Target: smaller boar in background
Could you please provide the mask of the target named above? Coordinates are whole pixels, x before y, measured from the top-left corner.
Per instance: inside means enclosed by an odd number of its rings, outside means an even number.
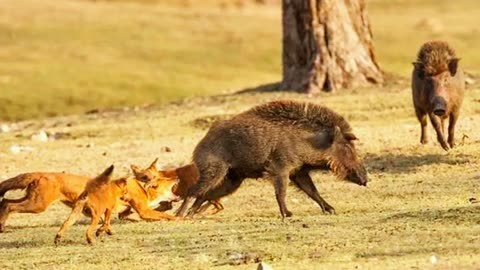
[[[416,115],[421,125],[421,143],[425,145],[428,141],[427,136],[427,114],[437,134],[437,140],[446,151],[455,146],[454,138],[455,126],[458,119],[460,109],[463,99],[463,95],[465,84],[464,75],[458,64],[460,59],[456,57],[455,51],[446,42],[440,41],[431,41],[426,43],[421,47],[415,62],[413,62],[414,67],[412,75],[412,86],[413,102],[415,109]],[[445,119],[449,119],[448,134],[448,145],[444,133]]]

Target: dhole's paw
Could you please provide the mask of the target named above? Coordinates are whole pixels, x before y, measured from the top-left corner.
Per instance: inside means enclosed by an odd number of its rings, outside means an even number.
[[[87,242],[88,244],[93,245],[95,241],[93,238],[87,237]]]
[[[59,244],[61,240],[61,236],[60,235],[56,235],[54,239],[54,244],[57,245]]]

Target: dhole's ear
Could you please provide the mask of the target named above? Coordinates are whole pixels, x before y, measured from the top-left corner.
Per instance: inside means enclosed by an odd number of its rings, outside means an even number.
[[[358,139],[353,133],[349,132],[350,133],[344,133],[343,135],[346,140],[350,141],[354,140],[358,140]]]
[[[114,165],[113,164],[107,168],[104,172],[102,172],[101,176],[104,177],[108,177],[112,174],[114,169]]]
[[[151,169],[156,169],[156,164],[158,160],[158,156],[152,163],[149,167]]]
[[[116,182],[117,185],[122,188],[126,187],[127,183],[127,180],[125,179],[121,179],[121,180]]]
[[[422,62],[416,61],[411,63],[413,64],[415,70],[416,70],[419,77],[419,78],[423,80],[425,76],[424,65]]]
[[[455,76],[455,75],[457,72],[458,67],[458,63],[460,60],[460,58],[453,58],[449,60],[448,67],[449,71],[451,75],[451,76]]]
[[[141,173],[141,169],[135,165],[132,164],[130,167],[131,167],[133,173],[136,175],[140,173]]]

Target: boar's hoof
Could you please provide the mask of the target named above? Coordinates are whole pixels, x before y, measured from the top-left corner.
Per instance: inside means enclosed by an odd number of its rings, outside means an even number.
[[[442,148],[446,151],[449,151],[450,148],[447,143],[443,142],[441,144]]]
[[[449,140],[448,144],[450,145],[450,148],[454,148],[455,146],[455,142],[453,140]]]
[[[421,138],[420,142],[422,143],[420,144],[427,144],[428,143],[428,139],[426,138]]]
[[[293,216],[292,212],[288,210],[286,210],[285,213],[285,217],[289,217]]]
[[[322,212],[325,214],[331,214],[331,215],[335,214],[335,210],[332,206],[328,205],[326,205],[323,209],[322,207]]]

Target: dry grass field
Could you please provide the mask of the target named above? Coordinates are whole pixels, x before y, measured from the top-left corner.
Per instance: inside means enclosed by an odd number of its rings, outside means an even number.
[[[337,180],[329,173],[314,174],[314,180],[324,198],[337,209],[337,216],[322,215],[319,207],[293,186],[289,187],[287,199],[294,216],[284,223],[280,219],[272,185],[267,180],[247,180],[238,191],[224,200],[225,210],[218,215],[178,222],[130,222],[114,220],[115,236],[101,238],[92,248],[84,240],[87,219],[70,230],[61,246],[55,247],[52,241],[56,231],[70,211],[64,206],[57,203],[44,213],[37,215],[22,214],[12,215],[6,233],[0,234],[0,268],[110,269],[115,268],[206,269],[216,267],[223,269],[254,269],[256,257],[278,269],[477,269],[480,265],[480,207],[468,200],[480,196],[480,180],[479,161],[480,141],[479,88],[471,89],[467,92],[465,104],[458,127],[459,146],[447,153],[435,142],[419,146],[419,127],[413,116],[408,86],[400,84],[387,89],[365,89],[333,95],[322,95],[315,101],[325,104],[346,116],[360,139],[358,149],[369,171],[371,180],[367,188]],[[112,162],[117,165],[116,176],[127,174],[130,162],[146,166],[155,157],[160,157],[160,165],[187,163],[196,143],[204,134],[211,120],[226,117],[268,100],[285,99],[308,100],[305,96],[279,93],[234,95],[192,99],[163,107],[154,107],[138,110],[104,112],[97,114],[53,118],[17,123],[19,131],[0,135],[2,178],[25,171],[64,170],[79,174],[94,175]],[[40,129],[68,134],[65,138],[47,142],[33,142],[28,138]],[[8,148],[13,144],[34,147],[31,152],[9,153]],[[432,255],[437,259],[435,266],[430,262]],[[171,152],[164,152],[164,146],[171,147]]]
[[[114,235],[101,237],[94,246],[87,246],[84,236],[88,220],[84,218],[67,233],[62,244],[56,247],[52,238],[71,210],[58,203],[39,215],[15,214],[8,220],[6,233],[0,234],[0,269],[256,269],[256,261],[264,261],[276,269],[480,269],[480,197],[480,80],[468,88],[457,129],[457,147],[447,153],[436,143],[433,129],[429,126],[430,144],[419,145],[419,126],[413,112],[408,77],[415,52],[422,41],[432,38],[449,39],[462,56],[462,66],[474,73],[480,70],[478,2],[473,0],[446,1],[372,0],[369,5],[378,57],[383,68],[400,78],[381,86],[322,94],[314,98],[292,93],[265,93],[233,94],[233,90],[280,80],[280,54],[279,7],[274,4],[223,7],[210,0],[204,6],[184,5],[175,0],[152,4],[140,4],[133,2],[54,0],[0,1],[0,114],[3,119],[35,119],[9,123],[12,131],[0,134],[0,181],[26,171],[65,171],[93,176],[112,163],[116,165],[115,176],[127,175],[131,163],[146,167],[157,156],[161,166],[187,163],[195,146],[214,119],[223,119],[266,101],[281,99],[307,100],[327,105],[347,118],[359,139],[358,150],[369,172],[370,182],[367,188],[335,179],[330,172],[319,172],[312,175],[321,195],[337,209],[337,215],[323,215],[315,203],[291,185],[287,192],[287,203],[294,216],[281,222],[272,184],[265,180],[247,180],[237,192],[223,200],[226,209],[217,215],[176,222],[132,222],[113,220]],[[39,142],[30,139],[41,130],[60,136],[53,141]],[[15,145],[27,150],[14,153],[9,150]],[[97,108],[100,112],[87,114],[83,112]],[[152,104],[127,108],[122,105]],[[44,117],[63,113],[69,116]],[[22,193],[16,192],[7,196],[18,197]]]

